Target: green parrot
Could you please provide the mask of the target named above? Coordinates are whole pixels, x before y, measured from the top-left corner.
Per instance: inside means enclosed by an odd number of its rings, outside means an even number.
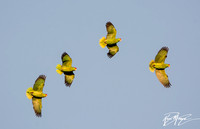
[[[119,51],[119,46],[118,48],[117,43],[121,41],[121,38],[116,38],[116,34],[117,32],[114,26],[111,22],[107,22],[106,24],[107,34],[106,38],[104,37],[102,37],[99,41],[100,46],[101,46],[103,49],[106,45],[109,50],[109,52],[107,54],[108,57],[111,58]]]
[[[169,50],[169,48],[167,47],[162,47],[159,51],[155,58],[155,61],[153,60],[150,61],[149,66],[150,71],[153,72],[155,71],[155,73],[158,79],[164,86],[164,87],[169,88],[171,85],[168,78],[167,74],[165,72],[165,68],[170,67],[170,64],[166,64],[164,63],[166,58],[167,58],[167,54]]]
[[[33,108],[37,117],[41,117],[42,103],[42,98],[46,97],[48,95],[43,93],[43,89],[46,77],[45,75],[40,75],[36,80],[34,85],[33,88],[31,87],[28,88],[26,92],[26,95],[28,99],[32,99]]]
[[[73,72],[74,71],[78,70],[77,69],[76,67],[72,67],[72,60],[70,56],[65,52],[64,52],[61,57],[62,63],[62,65],[58,64],[56,68],[57,68],[57,73],[61,75],[63,72],[65,76],[64,75],[65,79],[64,77],[65,81],[65,85],[70,87],[72,83],[75,76]]]

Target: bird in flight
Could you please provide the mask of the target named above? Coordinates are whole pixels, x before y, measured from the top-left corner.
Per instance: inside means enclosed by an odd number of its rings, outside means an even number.
[[[116,34],[117,32],[114,26],[111,22],[107,22],[106,24],[107,34],[106,38],[104,37],[102,37],[99,41],[100,46],[101,46],[103,49],[106,45],[109,50],[109,52],[107,54],[108,57],[111,58],[119,51],[119,46],[118,48],[117,43],[121,41],[121,38],[116,38]]]
[[[149,68],[151,72],[154,72],[155,70],[155,73],[158,79],[163,85],[164,87],[169,88],[171,85],[169,81],[168,76],[165,72],[165,68],[170,67],[170,64],[165,64],[165,59],[167,58],[167,54],[169,50],[169,48],[167,47],[162,47],[157,54],[155,58],[155,60],[151,60],[149,64]]]
[[[57,68],[57,73],[61,75],[63,73],[64,73],[65,85],[70,87],[72,83],[74,78],[75,78],[75,76],[73,72],[74,71],[78,70],[77,69],[76,67],[72,67],[72,60],[70,56],[65,52],[64,52],[61,57],[62,63],[62,65],[58,64],[56,68]]]
[[[41,111],[42,109],[42,98],[46,97],[48,95],[43,93],[43,89],[46,77],[45,75],[40,75],[36,80],[34,85],[33,88],[31,87],[28,88],[26,92],[26,95],[28,99],[32,99],[33,108],[37,117],[41,117],[42,115]]]

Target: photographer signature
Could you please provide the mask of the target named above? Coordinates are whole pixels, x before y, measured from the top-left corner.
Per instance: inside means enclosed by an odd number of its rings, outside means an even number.
[[[180,113],[178,112],[170,112],[163,115],[165,115],[165,116],[163,120],[164,124],[163,122],[163,126],[166,126],[172,123],[174,123],[174,126],[180,126],[190,121],[199,120],[200,120],[200,118],[192,118],[194,119],[190,118],[192,115],[193,114],[188,114],[180,116]]]

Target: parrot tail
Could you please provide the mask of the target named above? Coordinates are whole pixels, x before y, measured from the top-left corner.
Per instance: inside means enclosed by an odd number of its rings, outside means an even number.
[[[155,68],[153,66],[154,62],[155,64],[154,60],[151,60],[149,64],[149,70],[152,72],[154,72]]]
[[[61,71],[61,67],[62,67],[59,63],[56,67],[57,71],[56,69],[56,72],[61,75],[63,72]]]
[[[26,92],[26,95],[28,99],[32,99],[33,96],[28,92],[33,91],[33,88],[31,87],[29,87]]]
[[[106,39],[105,37],[102,37],[99,41],[100,46],[103,48],[106,48],[104,47],[108,44],[104,43]]]

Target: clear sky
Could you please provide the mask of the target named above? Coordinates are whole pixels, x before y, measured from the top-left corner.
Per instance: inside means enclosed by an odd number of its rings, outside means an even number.
[[[101,0],[97,1],[91,0],[2,0],[0,3],[0,55],[1,61],[0,66],[1,90],[0,99],[1,103],[0,110],[1,129],[118,129],[173,129],[177,128],[184,129],[199,129],[200,125],[200,121],[192,121],[178,127],[171,124],[163,128],[163,122],[164,114],[170,112],[180,112],[181,115],[191,113],[193,118],[200,118],[200,88],[199,83],[200,71],[199,67],[200,61],[200,55],[199,51],[200,45],[200,0],[194,0]],[[149,63],[155,56],[159,50],[163,46],[169,47],[168,57],[165,61],[172,66],[166,69],[166,72],[172,85],[171,88],[164,88],[156,77],[155,73],[150,72],[148,67]],[[34,113],[31,100],[27,99],[25,93],[27,88],[33,86],[36,79],[41,73],[47,76],[43,92],[49,95],[43,99],[42,118],[37,118]],[[119,48],[119,52],[110,60],[107,56],[107,48],[101,48],[98,43],[100,38],[106,35],[106,30],[105,25],[107,21],[111,21],[117,29],[117,36],[123,40],[118,44]],[[64,85],[64,76],[56,73],[56,65],[61,63],[61,53],[66,52],[71,56],[73,61],[72,65],[77,68],[74,81],[70,89]]]

